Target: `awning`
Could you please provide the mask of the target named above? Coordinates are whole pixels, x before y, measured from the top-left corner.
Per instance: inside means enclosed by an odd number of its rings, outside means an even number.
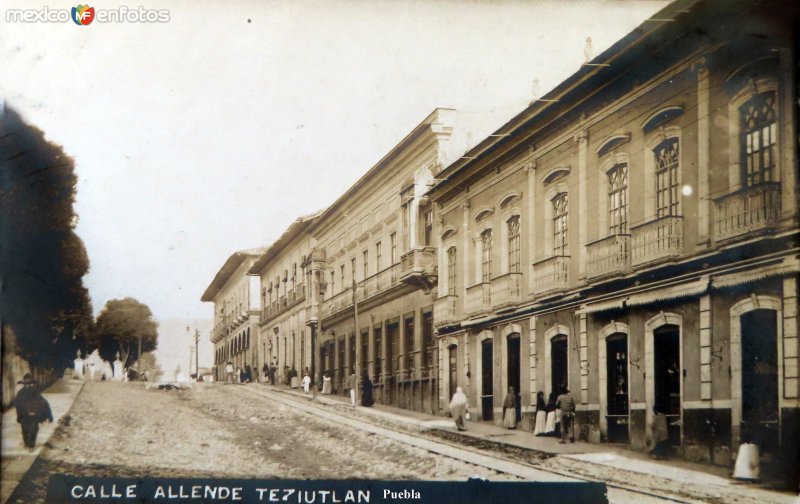
[[[800,260],[795,257],[793,258],[786,258],[782,261],[778,263],[752,270],[741,272],[724,274],[712,277],[712,288],[726,288],[753,282],[770,277],[797,274],[800,270]]]
[[[675,299],[699,295],[703,293],[707,290],[710,278],[706,275],[690,282],[670,285],[641,292],[632,293],[627,296],[622,296],[584,305],[576,313],[583,314],[595,313],[615,309],[621,309],[627,306],[637,306],[650,304],[665,300]]]

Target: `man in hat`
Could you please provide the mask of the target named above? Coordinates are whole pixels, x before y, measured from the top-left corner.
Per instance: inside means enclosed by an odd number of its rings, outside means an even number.
[[[26,373],[21,381],[17,382],[24,386],[17,394],[14,400],[14,404],[17,414],[17,419],[21,426],[25,446],[31,451],[35,448],[39,425],[46,420],[52,423],[53,418],[49,404],[34,386],[36,382],[32,377],[30,373]]]

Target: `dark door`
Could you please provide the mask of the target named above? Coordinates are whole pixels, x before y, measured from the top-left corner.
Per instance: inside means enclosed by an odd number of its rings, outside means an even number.
[[[681,376],[679,338],[679,327],[675,325],[666,325],[654,331],[654,368],[655,406],[658,410],[664,413],[667,419],[669,436],[671,445],[677,447],[681,446],[681,430],[680,425],[676,423],[680,418],[681,398],[680,394]]]
[[[778,412],[777,321],[777,311],[761,309],[745,313],[741,318],[742,348],[742,440],[757,443],[761,453],[775,453],[779,443]]]
[[[608,441],[614,443],[627,443],[629,439],[628,420],[629,409],[628,380],[627,334],[613,334],[606,339],[607,371],[607,411]]]
[[[515,401],[516,419],[519,423],[521,419],[521,390],[520,367],[520,339],[519,334],[513,334],[508,336],[507,345],[507,382],[509,387],[513,387],[516,395]]]
[[[551,340],[551,390],[559,394],[568,386],[568,364],[567,335],[556,335]]]
[[[449,398],[451,399],[455,393],[457,385],[457,356],[458,348],[455,344],[448,347],[449,357]]]
[[[398,364],[396,360],[398,356],[398,347],[399,343],[398,332],[398,326],[396,323],[387,325],[387,354],[385,362],[386,366],[386,372],[388,376],[385,389],[388,402],[393,405],[396,400],[396,393],[395,388],[397,384],[396,374],[398,370]]]
[[[493,347],[492,340],[484,340],[482,343],[482,417],[483,421],[493,421]]]
[[[382,375],[383,371],[382,338],[382,330],[379,326],[374,329],[374,342],[375,348],[374,347],[375,364],[375,375],[377,382],[381,382],[383,379]]]

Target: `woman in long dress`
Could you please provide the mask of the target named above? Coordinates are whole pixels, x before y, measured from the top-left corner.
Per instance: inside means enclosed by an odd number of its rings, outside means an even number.
[[[546,405],[544,401],[544,395],[542,391],[537,392],[536,415],[536,419],[535,424],[534,435],[539,436],[546,434],[546,420],[547,416]]]
[[[516,395],[513,387],[509,387],[508,392],[503,403],[503,426],[509,429],[516,429]]]
[[[546,419],[546,423],[545,430],[544,434],[553,436],[556,435],[556,423],[557,411],[556,400],[557,396],[555,392],[551,392],[546,409],[547,414]]]
[[[323,375],[323,381],[322,394],[326,394],[327,395],[331,394],[332,388],[331,378],[330,377],[327,372]]]
[[[457,387],[456,391],[453,396],[449,406],[451,414],[459,431],[466,431],[465,420],[468,409],[467,399],[461,387]]]

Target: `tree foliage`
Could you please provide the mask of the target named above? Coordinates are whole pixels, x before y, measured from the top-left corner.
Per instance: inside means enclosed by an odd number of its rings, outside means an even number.
[[[82,280],[89,268],[88,256],[81,240],[73,231],[77,220],[73,207],[77,180],[72,159],[64,154],[62,148],[47,141],[41,131],[24,123],[12,109],[0,108],[0,314],[17,336],[16,352],[35,366],[53,369],[64,369],[74,358],[76,350],[85,348],[85,339],[92,327],[92,310],[90,298]]]
[[[127,367],[138,359],[138,345],[141,337],[141,350],[143,354],[154,351],[157,347],[157,324],[149,307],[133,298],[109,300],[98,316],[89,342],[99,349],[100,355],[106,360],[113,361],[118,351],[123,364]]]
[[[134,363],[134,368],[138,371],[141,366],[141,374],[147,377],[148,380],[153,381],[159,381],[163,375],[163,371],[156,358],[155,353],[151,352],[143,353],[143,354],[139,362]]]

